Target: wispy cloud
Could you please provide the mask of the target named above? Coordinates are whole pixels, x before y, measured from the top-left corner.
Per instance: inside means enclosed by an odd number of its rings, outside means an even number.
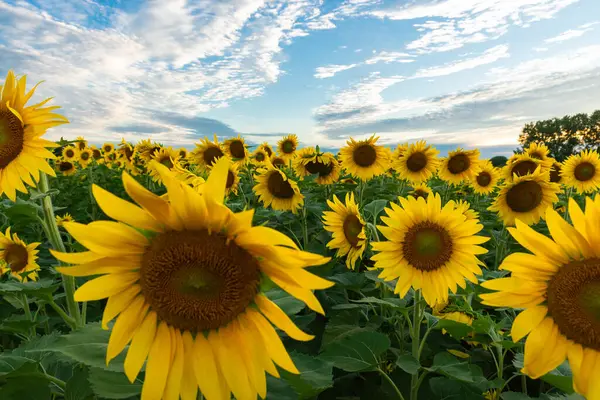
[[[600,24],[600,22],[593,22],[582,25],[576,29],[571,29],[564,32],[556,36],[549,38],[544,41],[547,43],[559,43],[579,37],[590,31],[594,30],[594,26]]]
[[[329,78],[334,76],[338,73],[347,70],[364,65],[374,65],[378,63],[383,63],[387,64],[394,63],[411,63],[415,61],[415,56],[407,53],[399,52],[392,52],[382,51],[368,58],[361,62],[350,64],[341,65],[335,64],[317,67],[315,71],[314,77],[320,79]]]
[[[416,72],[413,78],[428,78],[448,75],[462,71],[472,69],[484,65],[493,63],[503,58],[509,58],[508,45],[499,45],[487,50],[479,56],[451,62],[445,65],[421,69]]]
[[[339,65],[334,64],[325,66],[318,67],[315,71],[314,77],[320,79],[329,78],[335,76],[339,72],[346,70],[351,69],[357,66],[359,64],[355,64]]]

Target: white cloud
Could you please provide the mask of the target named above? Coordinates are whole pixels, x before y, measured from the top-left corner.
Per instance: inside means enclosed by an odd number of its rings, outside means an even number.
[[[547,43],[559,43],[576,38],[582,36],[586,33],[593,30],[595,25],[599,24],[600,22],[590,22],[592,23],[587,23],[583,25],[576,29],[571,29],[564,32],[556,36],[549,38],[544,41]]]
[[[333,64],[333,65],[318,67],[315,72],[314,77],[321,79],[332,77],[337,73],[346,70],[351,69],[357,66],[358,64],[341,65],[337,65]]]
[[[314,77],[318,79],[330,78],[334,76],[338,73],[347,70],[363,65],[373,65],[381,62],[386,64],[395,63],[410,63],[415,61],[414,56],[408,53],[396,52],[390,52],[382,51],[377,54],[359,63],[347,64],[334,64],[317,67],[315,71]],[[374,55],[377,51],[373,51]]]
[[[413,77],[416,78],[429,78],[443,76],[466,70],[472,69],[477,67],[495,62],[503,58],[509,57],[508,46],[506,45],[499,45],[487,50],[479,56],[462,60],[452,62],[445,65],[421,69],[417,71]]]

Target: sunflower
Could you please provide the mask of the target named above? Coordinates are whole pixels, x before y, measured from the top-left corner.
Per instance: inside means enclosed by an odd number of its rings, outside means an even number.
[[[175,150],[170,147],[162,148],[152,156],[152,161],[156,161],[156,163],[150,162],[147,167],[149,176],[157,183],[162,184],[162,176],[159,169],[156,168],[156,164],[161,165],[169,169],[170,171],[174,169],[175,166],[179,164],[179,152]]]
[[[28,280],[37,280],[37,272],[40,268],[36,261],[38,252],[37,248],[40,243],[32,243],[28,245],[23,242],[14,232],[11,237],[10,228],[7,228],[5,233],[0,232],[0,261],[4,262],[0,268],[0,272],[4,274],[8,272],[20,281],[25,282]]]
[[[193,188],[196,192],[200,193],[202,185],[205,183],[205,179],[197,175],[191,171],[185,168],[179,164],[175,164],[174,168],[172,170],[173,175],[174,173],[175,178],[179,180]]]
[[[403,157],[405,153],[408,149],[410,144],[406,143],[402,143],[404,144],[398,144],[392,155],[392,163],[394,163],[398,160]]]
[[[105,162],[107,166],[112,167],[112,166],[117,160],[117,154],[113,151],[114,152],[105,153],[104,156]]]
[[[456,211],[464,215],[467,219],[468,220],[474,220],[479,218],[479,213],[471,208],[470,203],[464,200],[457,200],[459,201],[455,201],[455,205]]]
[[[298,142],[298,138],[296,134],[292,134],[285,137],[278,141],[277,146],[278,151],[277,152],[283,159],[289,160],[295,157],[297,148],[299,143]]]
[[[596,191],[600,186],[600,157],[596,151],[590,150],[586,150],[577,155],[572,155],[564,162],[561,173],[562,179],[565,185],[576,189],[578,193],[588,193]]]
[[[219,143],[216,135],[214,135],[214,141],[211,141],[206,137],[202,139],[201,143],[197,143],[194,151],[192,151],[192,156],[195,162],[202,170],[206,170],[210,169],[213,164],[220,158],[224,156],[224,152],[221,144]]]
[[[261,292],[261,280],[266,277],[316,312],[325,313],[311,290],[331,287],[332,283],[308,272],[305,267],[326,263],[328,258],[299,250],[290,238],[270,228],[252,225],[253,210],[234,213],[223,205],[229,159],[224,158],[215,163],[201,195],[179,181],[165,168],[158,166],[172,202],[166,201],[147,190],[124,172],[123,183],[128,194],[140,207],[119,198],[97,186],[92,187],[94,195],[102,211],[119,222],[97,221],[89,224],[65,223],[66,230],[89,251],[73,254],[51,251],[57,259],[76,266],[58,268],[59,272],[73,276],[101,276],[86,282],[75,293],[76,301],[90,301],[108,298],[102,321],[104,329],[116,317],[108,344],[106,358],[108,363],[130,343],[124,363],[125,374],[133,383],[146,360],[145,378],[140,399],[177,398],[196,399],[199,386],[204,398],[213,399],[239,398],[246,399],[266,396],[266,373],[279,377],[275,364],[292,373],[299,373],[273,326],[281,329],[292,338],[305,341],[314,338],[299,329],[284,312]]]
[[[558,161],[553,161],[553,163],[550,169],[550,182],[557,183],[562,183],[562,178],[561,173],[562,167],[562,163],[556,162]]]
[[[398,279],[394,292],[404,297],[411,286],[416,290],[421,289],[425,301],[431,306],[448,301],[448,289],[456,294],[457,287],[466,288],[465,278],[475,284],[479,282],[476,275],[481,274],[477,255],[484,254],[488,251],[478,245],[486,242],[489,238],[475,235],[484,228],[477,219],[469,220],[461,213],[456,210],[454,201],[442,207],[440,194],[436,194],[425,198],[399,197],[400,205],[390,202],[391,208],[384,209],[388,217],[382,215],[383,226],[377,227],[388,240],[371,244],[376,253],[372,258],[375,262],[375,268],[383,269],[378,277],[388,280]]]
[[[57,215],[55,217],[56,223],[59,227],[63,226],[63,223],[68,222],[74,222],[74,218],[69,213],[65,213],[62,217]]]
[[[266,142],[264,142],[260,145],[259,145],[258,149],[262,150],[266,153],[269,158],[274,154],[274,152],[270,145]]]
[[[557,367],[567,359],[573,375],[573,386],[576,392],[591,400],[600,398],[600,320],[598,297],[598,284],[600,280],[600,237],[597,233],[600,222],[600,196],[594,199],[586,198],[585,214],[573,199],[569,199],[569,212],[573,225],[567,222],[552,208],[547,208],[545,216],[551,238],[539,233],[521,221],[517,221],[516,227],[508,229],[515,240],[531,253],[514,253],[505,258],[499,268],[510,272],[511,276],[482,282],[481,286],[496,292],[480,295],[485,305],[523,309],[513,322],[511,333],[513,341],[517,342],[526,336],[523,373],[535,379],[539,378]]]
[[[102,151],[95,146],[91,146],[90,149],[92,153],[92,156],[93,160],[100,164],[104,162],[104,157]]]
[[[540,142],[532,142],[529,146],[524,152],[531,157],[540,161],[547,167],[551,165],[554,160],[549,156],[550,151],[546,145]]]
[[[85,138],[81,136],[78,136],[76,139],[76,146],[78,149],[78,150],[82,151],[88,147],[88,143],[86,139],[85,141]]]
[[[268,163],[269,157],[267,153],[264,149],[258,148],[253,152],[252,157],[253,163],[260,166],[265,164]]]
[[[54,113],[60,106],[42,107],[52,99],[50,98],[34,105],[25,106],[34,94],[37,86],[26,92],[26,76],[16,78],[12,70],[9,70],[4,85],[0,85],[0,196],[5,192],[9,199],[16,201],[16,190],[26,194],[28,191],[23,182],[32,187],[36,186],[41,171],[55,177],[54,172],[45,159],[55,159],[54,154],[46,149],[58,147],[56,143],[41,138],[48,129],[69,122],[64,116]]]
[[[478,174],[481,169],[479,161],[480,152],[477,149],[473,150],[463,150],[462,148],[458,148],[457,150],[449,152],[447,157],[442,158],[438,173],[440,178],[448,183],[456,185],[466,181],[472,181],[474,177]]]
[[[89,148],[85,148],[79,152],[77,159],[82,168],[85,168],[93,161],[92,150],[88,149]]]
[[[470,182],[473,189],[475,193],[484,195],[485,194],[490,194],[495,188],[500,178],[500,172],[497,168],[493,166],[489,160],[485,160],[480,162],[481,169],[474,177]]]
[[[188,157],[188,151],[187,149],[182,147],[177,150],[179,154],[180,159],[183,160],[187,159]]]
[[[70,145],[63,147],[62,154],[62,158],[66,160],[73,161],[73,162],[77,160],[79,151],[77,147]]]
[[[56,162],[56,170],[66,176],[73,175],[76,171],[76,167],[75,162],[63,159],[61,159]]]
[[[114,152],[115,148],[114,144],[110,143],[104,143],[102,146],[102,150],[105,155],[109,154],[113,152]]]
[[[228,139],[223,142],[223,146],[226,155],[228,155],[233,162],[240,165],[243,165],[247,163],[249,159],[249,153],[246,146],[244,139],[238,135],[239,136]]]
[[[426,199],[427,199],[429,195],[433,194],[433,192],[431,188],[424,184],[422,184],[414,186],[412,190],[408,192],[408,194],[415,198],[419,198],[420,197]]]
[[[504,177],[507,182],[513,180],[514,176],[523,176],[533,174],[536,169],[540,166],[542,166],[542,169],[546,169],[543,164],[540,160],[532,157],[526,153],[521,154],[516,154],[511,157],[504,168]]]
[[[315,181],[317,184],[324,185],[332,184],[338,180],[341,170],[339,163],[332,153],[321,153],[311,146],[300,150],[293,162],[294,171],[301,179],[306,176],[316,174],[318,175]]]
[[[341,180],[341,183],[351,185],[356,185],[357,183],[357,182],[350,178],[346,178]]]
[[[300,192],[299,188],[296,182],[288,178],[284,172],[272,166],[267,166],[256,176],[257,184],[253,187],[253,191],[259,196],[260,201],[262,201],[265,207],[271,206],[274,210],[289,210],[295,214],[300,207],[304,204],[304,197]]]
[[[421,140],[413,144],[408,145],[406,149],[402,152],[402,157],[396,157],[393,166],[400,176],[401,179],[405,179],[413,183],[418,184],[426,181],[432,177],[436,172],[439,166],[439,160],[436,158],[439,151],[430,145],[427,145],[426,142]]]
[[[119,147],[116,151],[118,155],[119,159],[123,161],[124,165],[128,167],[134,165],[134,159],[136,155],[136,151],[134,146],[132,144],[128,143],[123,139],[119,146]]]
[[[505,225],[514,225],[516,218],[529,225],[536,224],[543,215],[547,208],[552,206],[558,199],[557,194],[561,188],[558,184],[549,182],[549,171],[542,171],[540,166],[533,174],[515,177],[511,182],[507,182],[502,186],[498,196],[488,210],[498,212]]]
[[[226,196],[228,196],[232,193],[237,195],[238,191],[238,187],[240,180],[238,169],[238,164],[231,162],[229,166],[226,183]]]
[[[323,214],[324,229],[332,233],[332,239],[326,246],[331,249],[337,249],[336,257],[347,256],[346,261],[346,265],[348,269],[354,269],[356,261],[361,258],[366,247],[367,241],[365,230],[366,223],[360,214],[358,206],[355,201],[353,193],[347,193],[345,199],[345,204],[340,201],[335,194],[333,197],[333,201],[327,200],[327,204],[332,211],[325,211]]]
[[[376,176],[384,174],[387,170],[389,165],[389,160],[388,153],[383,146],[376,145],[378,137],[372,136],[366,140],[356,141],[351,138],[347,141],[347,145],[340,150],[342,167],[351,174],[363,180],[368,180]]]
[[[135,145],[135,149],[136,153],[140,155],[141,161],[144,163],[149,162],[152,158],[162,147],[160,144],[153,142],[149,139],[145,139],[140,141]]]

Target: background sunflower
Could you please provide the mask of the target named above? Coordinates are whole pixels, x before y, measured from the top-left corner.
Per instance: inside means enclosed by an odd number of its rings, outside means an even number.
[[[347,145],[340,150],[340,157],[342,166],[347,172],[360,179],[367,180],[379,175],[385,174],[389,165],[389,154],[383,147],[376,144],[378,137],[372,136],[366,140],[356,141],[352,138],[346,142]]]
[[[477,149],[473,150],[465,150],[458,148],[457,150],[449,152],[447,157],[442,159],[438,172],[439,177],[443,180],[451,184],[457,185],[467,181],[472,181],[473,179],[481,169],[479,161],[480,152]]]
[[[570,156],[564,163],[561,170],[560,175],[562,177],[561,182],[567,186],[576,189],[578,193],[588,193],[596,191],[600,188],[600,157],[596,151],[590,150],[585,150],[579,154]]]
[[[296,182],[290,179],[283,171],[279,170],[272,166],[268,166],[260,173],[256,177],[257,184],[252,188],[265,207],[271,206],[274,210],[288,210],[295,214],[304,203],[304,197],[300,192],[299,188]]]

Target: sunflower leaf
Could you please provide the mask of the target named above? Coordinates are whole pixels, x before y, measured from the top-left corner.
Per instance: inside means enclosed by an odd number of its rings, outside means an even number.
[[[109,399],[126,399],[132,397],[141,395],[142,383],[138,378],[133,384],[129,382],[125,374],[106,370],[98,368],[90,368],[89,375],[87,379],[94,393],[99,397]]]
[[[381,333],[369,331],[362,331],[344,337],[337,341],[331,343],[325,347],[324,352],[318,357],[323,360],[331,362],[335,367],[350,372],[367,371],[375,369],[379,363],[379,356],[389,349],[391,343],[389,338],[385,335]]]

